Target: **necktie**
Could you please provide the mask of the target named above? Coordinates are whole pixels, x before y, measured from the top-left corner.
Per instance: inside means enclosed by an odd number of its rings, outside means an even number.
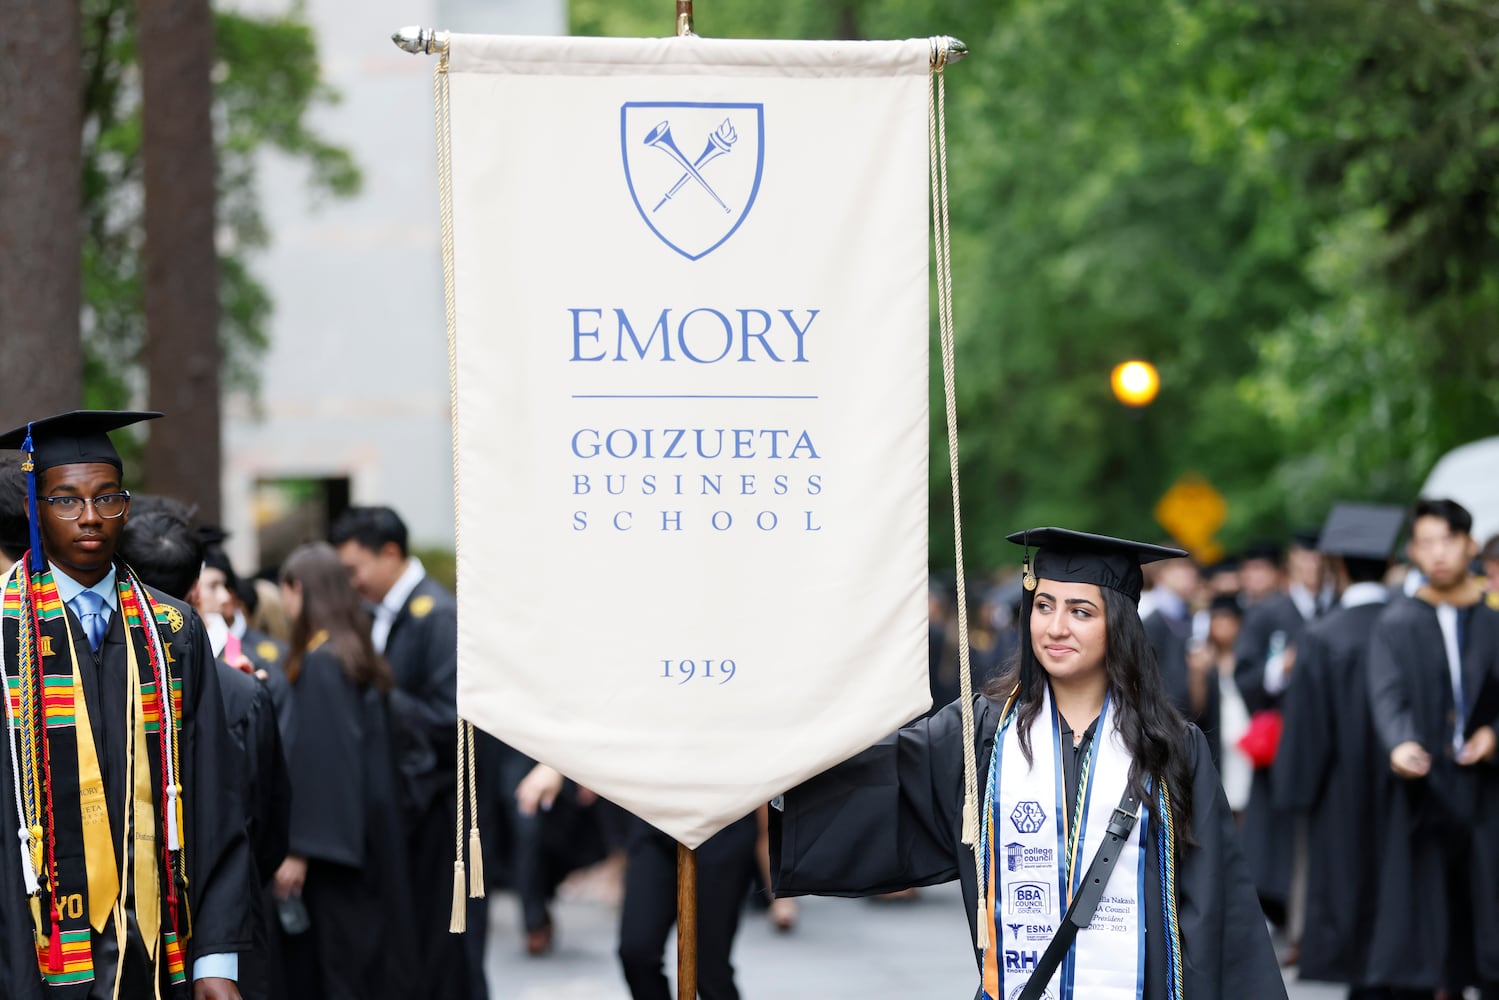
[[[91,649],[96,653],[106,632],[107,616],[103,598],[93,591],[85,589],[73,601],[74,610],[77,614],[91,645]]]

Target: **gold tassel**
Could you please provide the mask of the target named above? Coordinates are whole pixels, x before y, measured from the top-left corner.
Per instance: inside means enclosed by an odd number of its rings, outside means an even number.
[[[963,844],[970,846],[974,845],[979,838],[979,828],[977,808],[973,795],[965,793],[963,809],[962,831],[961,838]]]
[[[979,950],[988,950],[991,946],[989,930],[989,917],[982,899],[978,902],[976,945]]]
[[[464,891],[465,877],[465,867],[462,860],[457,860],[454,865],[453,898],[450,922],[450,933],[460,934],[466,932],[466,908]]]
[[[481,842],[478,826],[470,827],[469,836],[469,898],[485,898],[485,886]]]

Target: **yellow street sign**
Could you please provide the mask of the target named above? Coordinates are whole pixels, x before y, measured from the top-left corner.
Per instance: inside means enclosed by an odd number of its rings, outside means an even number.
[[[1226,499],[1206,480],[1198,475],[1189,473],[1181,477],[1157,502],[1153,512],[1157,522],[1201,562],[1212,562],[1222,555],[1222,547],[1214,541],[1214,535],[1226,521],[1228,508]]]

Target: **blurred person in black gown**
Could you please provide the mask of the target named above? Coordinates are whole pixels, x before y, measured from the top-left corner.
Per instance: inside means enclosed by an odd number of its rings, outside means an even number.
[[[778,892],[857,896],[959,880],[971,925],[982,914],[989,946],[977,951],[981,998],[1018,998],[1059,925],[1067,902],[1061,887],[1075,887],[1105,839],[1116,798],[1129,789],[1143,824],[1128,841],[1126,873],[1105,885],[1107,904],[1071,944],[1059,978],[1078,982],[1081,996],[1190,997],[1253,1000],[1286,996],[1204,738],[1163,697],[1156,661],[1136,611],[1143,561],[1184,555],[1177,550],[1057,529],[1037,529],[1009,536],[1015,543],[1040,546],[1026,568],[1028,588],[1022,614],[1028,633],[1009,672],[975,699],[974,739],[985,803],[981,823],[988,878],[980,885],[972,848],[963,842],[964,736],[959,703],[907,726],[880,743],[783,795],[772,807],[772,856]],[[1066,835],[1074,822],[1085,831],[1080,838]]]
[[[487,997],[483,953],[487,937],[488,905],[483,898],[468,900],[464,936],[449,933],[456,816],[456,751],[457,607],[455,597],[426,571],[420,560],[410,552],[407,525],[393,509],[383,506],[350,507],[334,523],[328,535],[354,587],[370,609],[372,648],[389,663],[395,681],[390,701],[399,726],[403,797],[408,816],[408,864],[412,873],[414,918],[422,943],[418,951],[428,1000],[482,1000]],[[476,776],[484,791],[480,796],[481,828],[491,826],[499,806],[497,779],[499,744],[487,732],[475,730]]]
[[[1216,768],[1220,759],[1218,716],[1219,688],[1216,671],[1206,670],[1188,655],[1193,645],[1195,605],[1202,587],[1202,576],[1194,561],[1185,558],[1162,561],[1155,569],[1154,609],[1143,618],[1143,626],[1156,654],[1167,696],[1185,718],[1197,724],[1207,738],[1211,757]]]
[[[395,1000],[424,995],[418,975],[407,866],[397,800],[397,772],[387,698],[394,685],[390,669],[371,647],[366,616],[332,547],[320,542],[296,548],[281,566],[282,601],[293,624],[287,672],[295,693],[297,729],[290,762],[293,792],[288,855],[274,875],[276,897],[289,904],[299,898],[306,910],[307,930],[286,940],[288,975],[294,996],[324,1000]]]
[[[670,1000],[672,994],[663,966],[668,935],[677,918],[677,841],[634,815],[627,815],[625,890],[620,914],[618,955],[632,1000]],[[730,957],[756,863],[758,816],[752,812],[708,839],[697,850],[697,956],[698,990],[703,1000],[739,1000]],[[521,811],[534,815],[551,809],[565,791],[574,787],[555,769],[539,763],[518,786],[516,796]]]
[[[1287,573],[1276,577],[1281,585],[1269,591],[1261,589],[1261,581],[1273,578],[1265,569],[1279,553],[1272,543],[1260,543],[1247,551],[1241,573],[1248,603],[1236,650],[1235,684],[1251,717],[1251,730],[1259,731],[1274,719],[1295,658],[1295,644],[1305,626],[1322,612],[1330,601],[1324,594],[1324,573],[1314,534],[1299,532],[1285,557]],[[1243,814],[1243,840],[1251,874],[1265,912],[1274,924],[1289,928],[1296,849],[1295,815],[1276,808],[1270,782],[1271,758],[1255,759],[1249,799]],[[1286,961],[1294,962],[1296,945],[1293,939]]]
[[[0,457],[0,570],[7,568],[21,557],[29,547],[29,528],[26,510],[26,483],[19,459],[7,455]]]
[[[1399,507],[1347,503],[1332,509],[1317,547],[1330,557],[1340,592],[1338,606],[1300,633],[1294,668],[1282,700],[1284,731],[1271,776],[1276,805],[1307,817],[1308,855],[1305,921],[1301,936],[1299,979],[1345,983],[1350,987],[1349,1000],[1387,1000],[1387,991],[1367,985],[1367,950],[1372,933],[1379,862],[1378,848],[1390,778],[1369,711],[1369,647],[1375,624],[1391,598],[1382,582],[1405,518]]]
[[[250,894],[245,904],[253,919],[253,947],[240,955],[238,985],[244,1000],[270,1000],[286,995],[278,938],[273,927],[274,911],[268,890],[273,875],[286,854],[291,790],[272,694],[268,684],[245,669],[247,664],[232,664],[219,649],[215,660],[229,733],[240,755],[234,779],[243,796],[246,831],[251,846],[255,883],[263,892]],[[132,498],[133,515],[122,534],[120,555],[149,585],[197,607],[203,549],[190,507],[168,497],[140,496]]]
[[[1412,596],[1396,595],[1376,621],[1369,647],[1369,697],[1379,749],[1394,777],[1378,824],[1379,872],[1369,950],[1368,980],[1402,998],[1429,997],[1441,989],[1456,998],[1464,987],[1481,984],[1485,1000],[1499,999],[1499,770],[1495,761],[1496,687],[1499,683],[1499,612],[1488,604],[1481,581],[1468,570],[1478,546],[1471,537],[1471,515],[1453,500],[1420,500],[1413,509],[1408,554],[1426,580]]]

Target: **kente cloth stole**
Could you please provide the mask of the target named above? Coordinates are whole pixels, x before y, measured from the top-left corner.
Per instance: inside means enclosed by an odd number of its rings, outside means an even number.
[[[91,950],[93,933],[112,933],[122,940],[125,929],[124,901],[129,895],[146,950],[157,965],[166,964],[172,983],[185,981],[183,946],[189,935],[177,752],[181,725],[181,680],[161,630],[182,628],[182,615],[172,607],[157,608],[127,567],[117,570],[118,610],[126,632],[128,705],[101,708],[126,713],[125,798],[120,811],[125,827],[117,838],[111,824],[81,672],[89,647],[75,639],[50,570],[26,576],[29,558],[6,575],[0,619],[0,668],[8,693],[6,718],[17,812],[24,832],[20,861],[29,893],[39,968],[43,979],[65,997],[95,979]],[[159,691],[163,679],[170,686],[170,725],[163,725],[164,707]],[[120,857],[119,845],[133,845]]]
[[[988,859],[980,880],[996,945],[983,951],[983,996],[989,1000],[1011,1000],[1024,990],[1105,837],[1109,820],[1127,785],[1131,758],[1117,729],[1111,696],[1106,697],[1089,750],[1079,765],[1078,788],[1069,823],[1062,755],[1073,751],[1062,745],[1061,721],[1047,687],[1043,686],[1043,704],[1031,727],[1032,765],[1023,757],[1014,712],[1008,710],[999,727],[990,764],[982,823],[983,854]],[[1063,962],[1041,994],[1045,1000],[1138,1000],[1143,996],[1145,961],[1145,849],[1149,812],[1143,808],[1138,830],[1125,844],[1089,926],[1082,928]]]

